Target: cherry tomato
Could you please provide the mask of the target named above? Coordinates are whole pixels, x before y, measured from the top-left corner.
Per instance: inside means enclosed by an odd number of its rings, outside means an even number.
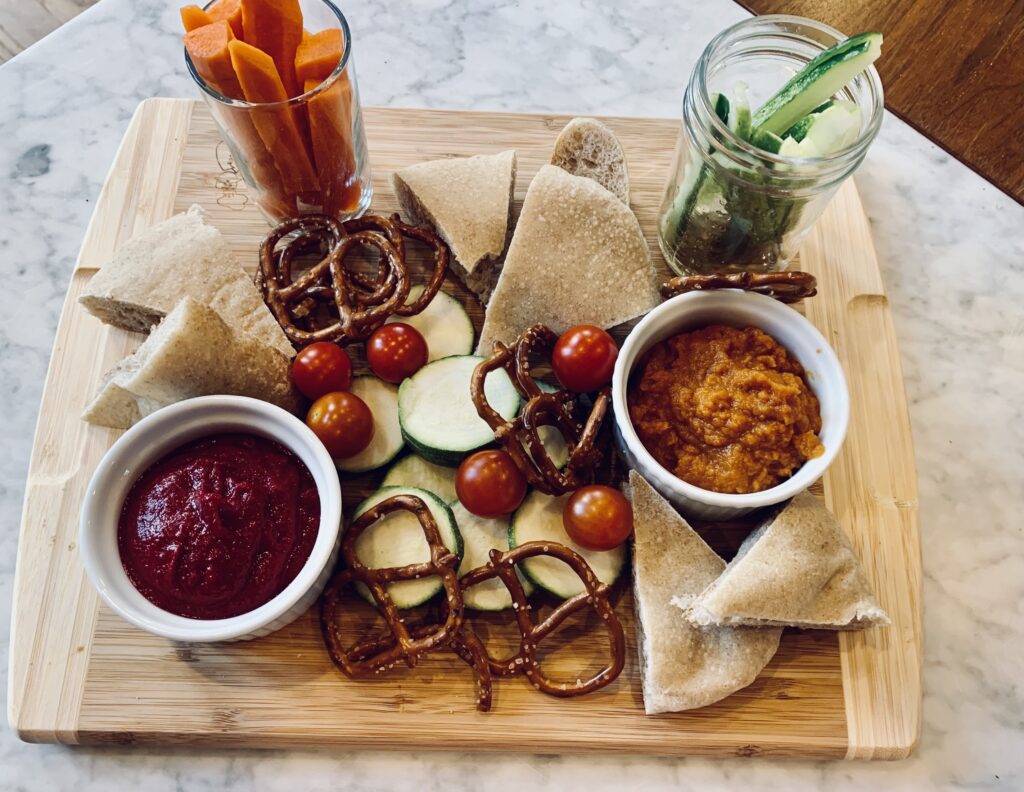
[[[291,373],[293,383],[308,399],[315,400],[331,392],[346,391],[350,388],[352,380],[352,366],[348,354],[336,344],[331,342],[316,342],[299,351],[292,364]]]
[[[383,325],[371,335],[366,345],[366,355],[369,366],[380,379],[395,384],[412,375],[428,361],[428,347],[423,335],[412,326],[400,321]]]
[[[631,504],[618,490],[602,485],[590,485],[579,488],[571,495],[563,508],[563,525],[570,538],[584,548],[601,551],[613,549],[623,543],[633,531],[633,516]]]
[[[351,393],[342,391],[326,394],[315,401],[307,413],[306,422],[323,444],[331,456],[336,459],[351,457],[365,449],[369,445],[374,433],[373,415],[363,400]]]
[[[519,506],[526,494],[527,480],[508,453],[500,450],[483,450],[475,453],[463,460],[457,472],[455,487],[460,502],[470,513],[483,518],[492,518],[511,513]]]
[[[610,383],[618,351],[617,345],[612,337],[602,329],[591,325],[581,325],[570,328],[560,336],[554,347],[552,355],[552,367],[557,378],[564,387],[573,392],[586,393],[599,390]]]

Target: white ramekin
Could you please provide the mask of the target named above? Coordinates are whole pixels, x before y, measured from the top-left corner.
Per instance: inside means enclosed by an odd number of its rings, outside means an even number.
[[[315,603],[334,568],[339,542],[342,510],[340,485],[336,469],[324,446],[303,422],[281,408],[256,399],[234,396],[205,396],[170,405],[141,420],[118,439],[101,460],[89,484],[82,508],[79,539],[81,557],[87,574],[104,602],[124,619],[151,633],[178,641],[201,642],[248,640],[266,635],[290,623]],[[126,494],[139,475],[165,455],[190,441],[221,433],[249,433],[272,439],[294,452],[309,469],[318,490],[321,513],[319,531],[309,558],[294,580],[269,602],[247,613],[224,619],[204,620],[181,617],[158,608],[135,589],[121,563],[117,537],[119,517]]]
[[[845,378],[837,357],[820,332],[797,311],[767,296],[734,290],[687,293],[668,300],[650,312],[630,333],[621,347],[614,370],[612,385],[616,443],[628,463],[686,515],[710,520],[726,520],[787,500],[806,488],[820,477],[836,457],[845,437],[849,416],[849,395]],[[770,489],[751,494],[725,494],[702,489],[679,479],[655,460],[638,438],[628,414],[628,383],[633,366],[652,346],[672,335],[713,324],[724,324],[739,327],[753,326],[763,330],[785,347],[804,367],[809,385],[820,402],[822,429],[819,436],[824,446],[824,455],[808,461],[789,479]]]

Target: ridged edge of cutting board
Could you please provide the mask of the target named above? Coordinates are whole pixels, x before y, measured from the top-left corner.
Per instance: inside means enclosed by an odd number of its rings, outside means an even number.
[[[802,265],[817,274],[819,295],[805,303],[806,316],[821,330],[849,371],[870,378],[870,382],[851,383],[851,422],[844,449],[825,476],[826,503],[847,529],[880,602],[893,621],[889,628],[839,633],[848,734],[847,759],[902,759],[914,751],[920,738],[922,701],[922,574],[917,485],[910,420],[894,326],[868,222],[859,196],[851,180],[838,191],[800,251]],[[882,574],[878,559],[884,558],[890,574]],[[905,574],[891,574],[892,569],[903,570]]]
[[[13,730],[25,740],[77,743],[78,720],[98,607],[98,596],[87,580],[77,550],[77,526],[67,526],[58,519],[65,502],[81,503],[84,486],[67,486],[79,466],[94,468],[115,437],[115,432],[92,430],[78,418],[86,402],[96,390],[101,374],[138,344],[138,338],[126,333],[111,333],[84,312],[66,309],[76,300],[87,277],[84,271],[98,266],[132,235],[172,215],[176,191],[166,188],[177,183],[194,101],[161,99],[142,102],[132,118],[100,194],[74,270],[57,331],[42,398],[28,474],[18,548],[13,598],[8,690],[8,720]],[[95,351],[95,358],[84,362],[73,355],[82,345]],[[140,133],[152,129],[163,130],[157,139]],[[154,157],[155,139],[164,149]]]

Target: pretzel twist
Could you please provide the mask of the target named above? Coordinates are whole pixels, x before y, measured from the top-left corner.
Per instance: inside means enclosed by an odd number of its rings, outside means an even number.
[[[666,299],[686,292],[725,289],[738,289],[760,293],[774,298],[784,303],[791,303],[817,295],[816,278],[809,273],[798,271],[760,273],[745,271],[740,273],[676,276],[660,286],[661,295]]]
[[[487,563],[463,575],[459,582],[463,590],[493,578],[499,578],[511,596],[520,639],[518,653],[506,658],[496,658],[487,653],[487,660],[492,676],[506,677],[524,674],[535,688],[546,694],[558,697],[570,697],[587,694],[608,685],[618,677],[624,667],[625,657],[624,631],[609,600],[609,587],[601,582],[582,556],[564,545],[555,542],[531,541],[504,552],[492,548]],[[538,644],[571,615],[590,606],[603,621],[608,633],[610,660],[607,666],[587,680],[577,680],[573,683],[555,681],[545,674],[537,658]],[[584,584],[584,591],[562,602],[543,620],[536,622],[515,566],[522,561],[541,554],[561,560],[575,572]]]
[[[478,414],[494,432],[496,442],[504,448],[535,489],[550,495],[560,495],[574,490],[591,480],[601,457],[596,440],[610,401],[610,391],[607,387],[598,393],[586,421],[580,422],[576,416],[578,397],[565,389],[552,392],[542,391],[531,375],[529,358],[532,353],[543,353],[549,356],[557,340],[555,333],[541,323],[527,329],[509,346],[499,341],[494,342],[492,355],[475,367],[470,386],[471,397]],[[500,369],[507,373],[513,385],[527,403],[513,420],[507,420],[491,406],[486,397],[484,382],[490,373]],[[538,430],[544,426],[556,427],[569,448],[568,461],[562,470],[556,466],[542,443]]]
[[[349,677],[366,676],[388,668],[401,661],[413,668],[421,655],[451,643],[463,625],[463,599],[457,573],[460,558],[443,543],[436,521],[424,501],[414,495],[398,494],[374,505],[352,522],[342,541],[341,554],[346,567],[329,581],[321,600],[320,619],[321,631],[330,656],[337,667]],[[370,569],[363,564],[356,554],[355,545],[359,537],[371,526],[387,515],[399,511],[408,511],[418,519],[430,550],[430,561],[397,567]],[[373,639],[345,648],[337,622],[339,594],[348,584],[358,582],[366,586],[387,624],[391,641]],[[410,631],[388,591],[387,584],[439,575],[445,592],[446,610],[444,622],[421,630]]]
[[[284,221],[272,230],[260,246],[260,268],[256,281],[268,306],[292,344],[298,347],[318,341],[333,341],[343,345],[365,340],[392,315],[409,316],[419,313],[430,303],[443,283],[450,261],[450,250],[441,238],[431,230],[406,225],[395,213],[392,217],[366,216],[341,223],[328,215],[309,215]],[[422,294],[409,304],[410,277],[404,237],[416,239],[433,249],[433,269]],[[346,266],[345,259],[358,247],[373,247],[380,255],[375,275],[365,275]],[[300,275],[294,273],[295,258],[318,251],[324,257]]]

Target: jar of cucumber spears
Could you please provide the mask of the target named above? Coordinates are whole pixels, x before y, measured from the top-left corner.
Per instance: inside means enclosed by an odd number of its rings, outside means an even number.
[[[881,35],[872,32],[847,39],[828,25],[795,16],[771,15],[746,20],[723,31],[706,47],[691,76],[683,100],[682,123],[666,191],[659,215],[659,243],[669,267],[681,274],[783,270],[839,185],[857,169],[882,122],[883,92],[877,71],[870,65],[879,54]]]

